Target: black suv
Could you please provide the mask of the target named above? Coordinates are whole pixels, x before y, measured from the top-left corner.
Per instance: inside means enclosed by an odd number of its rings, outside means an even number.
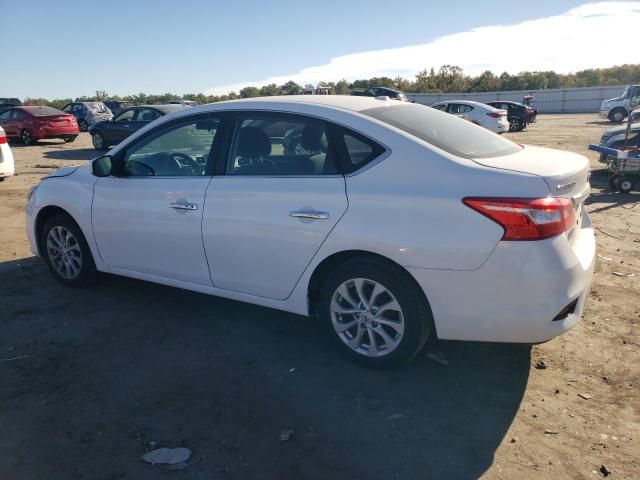
[[[507,111],[507,116],[509,123],[509,131],[520,131],[526,127],[530,123],[536,122],[537,110],[532,107],[513,101],[494,101],[492,102],[486,102],[486,104],[498,109],[505,110]]]
[[[353,91],[350,95],[361,96],[375,97],[382,96],[386,96],[392,99],[402,101],[408,101],[406,95],[401,91],[386,87],[372,87],[363,91]]]
[[[0,111],[2,111],[9,108],[22,105],[22,102],[17,98],[0,98]]]

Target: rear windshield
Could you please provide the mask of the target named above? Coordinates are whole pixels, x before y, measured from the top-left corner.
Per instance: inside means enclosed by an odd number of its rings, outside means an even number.
[[[465,158],[484,158],[502,156],[512,154],[522,149],[519,145],[487,130],[455,116],[423,105],[406,103],[379,107],[362,111],[360,113],[389,124],[451,154]]]
[[[51,107],[47,107],[43,106],[44,107],[33,108],[27,109],[28,113],[35,116],[42,116],[61,115],[65,115],[65,113],[57,109]]]

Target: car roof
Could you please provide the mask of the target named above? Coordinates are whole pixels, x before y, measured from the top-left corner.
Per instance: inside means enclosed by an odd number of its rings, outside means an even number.
[[[220,102],[197,106],[189,111],[198,111],[209,110],[211,106],[226,105],[232,105],[237,106],[245,103],[255,105],[264,105],[265,107],[272,103],[287,104],[295,104],[316,105],[337,108],[357,112],[373,108],[384,106],[385,102],[394,102],[386,104],[395,105],[408,102],[388,101],[372,97],[345,95],[287,95],[281,96],[257,97]]]
[[[165,104],[157,105],[143,105],[133,106],[129,109],[151,108],[159,111],[166,114],[185,108],[183,104]]]
[[[520,106],[524,106],[522,103],[514,101],[504,100],[495,100],[493,101],[487,102],[488,104],[497,103],[503,103],[512,104]]]
[[[31,112],[44,108],[53,108],[51,109],[60,110],[54,107],[51,107],[47,105],[33,106],[29,106],[21,105],[19,106],[11,107],[14,109],[18,109],[23,110],[27,112]]]

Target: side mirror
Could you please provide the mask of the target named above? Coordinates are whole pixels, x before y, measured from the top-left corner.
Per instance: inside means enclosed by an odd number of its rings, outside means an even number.
[[[92,162],[92,174],[97,177],[106,177],[111,175],[112,167],[112,158],[108,155],[96,158]]]

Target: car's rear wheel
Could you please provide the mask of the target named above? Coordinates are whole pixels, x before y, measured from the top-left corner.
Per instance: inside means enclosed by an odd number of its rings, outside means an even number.
[[[426,342],[432,329],[433,322],[430,309],[419,287],[408,274],[395,265],[372,258],[357,258],[343,263],[327,276],[321,288],[319,311],[321,319],[325,322],[340,349],[355,361],[367,367],[380,368],[395,366],[408,361],[416,355]]]
[[[96,150],[106,150],[107,148],[106,144],[105,143],[104,138],[100,132],[94,132],[92,135],[92,142]]]
[[[509,131],[513,132],[522,130],[524,128],[523,124],[520,120],[516,118],[513,118],[509,120]]]
[[[23,144],[28,146],[32,145],[36,142],[35,141],[32,136],[30,131],[27,129],[23,129],[21,133],[21,137],[20,137]]]
[[[40,234],[40,248],[49,269],[56,279],[66,285],[76,287],[86,286],[94,281],[96,274],[96,268],[92,255],[85,238],[79,227],[68,215],[58,214],[47,220]]]
[[[617,185],[619,190],[624,193],[628,193],[632,191],[633,190],[635,185],[633,179],[632,179],[628,177],[622,177],[617,180]]]
[[[78,126],[80,131],[83,132],[87,131],[88,127],[88,125],[86,121],[84,120],[79,120],[78,122]]]
[[[70,135],[63,137],[64,142],[67,143],[71,143],[75,141],[76,137],[76,135]]]
[[[618,190],[618,183],[619,175],[615,174],[608,179],[608,184],[611,190],[615,192],[616,191]]]

